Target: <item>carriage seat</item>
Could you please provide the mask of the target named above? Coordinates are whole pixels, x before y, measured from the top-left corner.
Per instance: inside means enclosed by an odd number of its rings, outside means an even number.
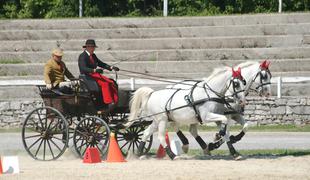
[[[82,86],[80,87],[87,89],[91,95],[93,100],[94,100],[97,106],[102,106],[103,104],[102,97],[102,93],[100,88],[96,81],[90,77],[86,75],[82,74],[80,74],[79,77],[80,81],[84,82],[79,84]],[[82,87],[85,86],[87,87]]]

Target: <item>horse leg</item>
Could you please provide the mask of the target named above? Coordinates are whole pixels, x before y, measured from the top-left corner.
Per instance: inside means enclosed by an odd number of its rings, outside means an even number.
[[[226,133],[224,138],[225,140],[230,153],[236,161],[237,160],[238,160],[242,158],[240,155],[235,149],[232,142],[231,141],[230,136],[231,138],[230,133],[230,123],[228,123],[227,126]]]
[[[225,142],[224,137],[226,133],[227,125],[227,118],[223,115],[213,113],[209,112],[206,117],[207,120],[217,122],[221,122],[220,127],[219,133],[220,137],[217,141],[209,143],[208,146],[208,150],[211,151],[218,148]]]
[[[157,127],[157,126],[154,122],[153,120],[153,123],[145,129],[140,143],[139,142],[138,151],[138,156],[142,156],[143,154],[143,150],[145,146],[146,142],[147,139],[156,131]]]
[[[178,129],[177,134],[177,135],[181,141],[183,145],[182,144],[182,149],[184,153],[188,153],[189,147],[189,141],[188,140],[181,130]]]
[[[167,145],[165,138],[166,129],[167,125],[167,121],[163,120],[161,120],[160,122],[159,120],[158,127],[158,138],[160,143],[164,148],[166,152],[172,161],[173,160],[176,158],[176,156],[172,151],[170,147],[170,146]]]
[[[177,135],[181,141],[183,145],[182,144],[182,149],[184,153],[187,153],[189,148],[189,142],[185,135],[183,133],[179,128],[179,127],[178,123],[173,122],[175,123],[173,123],[174,127],[173,125],[175,131]]]
[[[190,128],[189,130],[192,135],[198,143],[202,149],[204,153],[204,154],[209,155],[210,155],[210,153],[208,147],[208,146],[198,134],[197,128],[197,124],[192,124],[191,123]]]
[[[233,119],[241,124],[243,127],[241,132],[235,136],[233,135],[230,136],[230,141],[232,144],[237,142],[240,141],[247,131],[248,129],[248,125],[246,121],[242,115],[238,114],[237,114],[233,116],[232,115],[232,119]]]

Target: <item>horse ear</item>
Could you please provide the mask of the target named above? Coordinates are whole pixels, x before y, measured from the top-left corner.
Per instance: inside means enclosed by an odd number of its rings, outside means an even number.
[[[266,60],[266,65],[267,69],[268,69],[271,62]]]
[[[239,67],[238,70],[239,75],[241,76],[241,67]]]
[[[232,69],[232,77],[234,78],[238,77],[238,72],[234,70],[233,66]]]

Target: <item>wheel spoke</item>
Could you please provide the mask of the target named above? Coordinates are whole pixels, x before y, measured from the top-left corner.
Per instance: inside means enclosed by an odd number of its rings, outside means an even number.
[[[101,148],[98,147],[98,144],[96,144],[96,148],[99,150],[102,155],[104,155],[104,153],[101,149]]]
[[[43,150],[43,160],[45,160],[45,156],[46,146],[46,139],[44,139]]]
[[[59,150],[60,152],[61,150],[61,149],[51,138],[50,140]]]
[[[35,154],[35,158],[36,157],[41,147],[43,140],[44,139],[42,139],[38,148]]]
[[[49,141],[47,139],[47,143],[50,151],[54,160],[55,157],[54,154]]]
[[[39,138],[29,147],[28,148],[29,151],[38,141],[42,139],[42,137]]]
[[[130,141],[125,141],[127,142],[123,144],[120,148],[121,149],[123,149],[129,142]]]
[[[36,111],[38,115],[38,116],[42,129],[44,128],[41,117],[40,116],[39,111],[37,109]]]
[[[24,139],[34,138],[37,137],[41,137],[41,134],[37,134],[39,135],[34,135],[25,137]]]

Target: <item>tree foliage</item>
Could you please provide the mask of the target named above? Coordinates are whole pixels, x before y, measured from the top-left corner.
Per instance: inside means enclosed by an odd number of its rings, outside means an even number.
[[[278,12],[278,0],[168,0],[168,14],[172,16],[187,16],[229,14],[260,13]],[[0,18],[50,18],[73,17],[79,17],[79,0],[0,0]],[[83,0],[83,17],[122,16],[162,16],[163,0]],[[283,0],[283,12],[310,11],[310,0]]]

